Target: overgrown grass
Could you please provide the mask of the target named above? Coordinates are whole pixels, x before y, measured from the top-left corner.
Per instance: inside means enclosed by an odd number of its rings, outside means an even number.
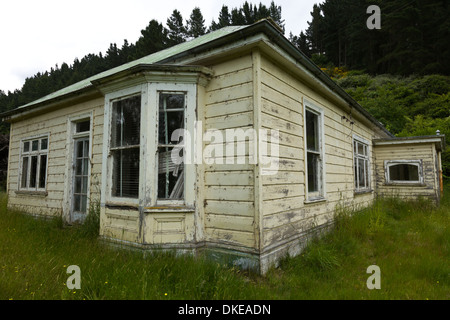
[[[312,241],[300,256],[283,258],[279,268],[272,268],[265,277],[218,265],[201,257],[179,256],[169,252],[157,252],[144,255],[138,251],[114,249],[97,240],[95,226],[99,224],[96,217],[89,223],[90,227],[63,227],[60,219],[48,221],[6,210],[6,198],[2,196],[0,206],[0,299],[450,299],[450,208],[449,197],[444,198],[440,208],[436,208],[426,201],[405,202],[397,199],[380,199],[371,207],[354,213],[344,210],[337,210],[335,230],[323,237]],[[65,284],[69,276],[66,272],[68,265],[79,265],[81,272],[81,290],[69,290]],[[369,290],[365,284],[369,275],[366,271],[369,265],[378,265],[381,271],[381,290]]]

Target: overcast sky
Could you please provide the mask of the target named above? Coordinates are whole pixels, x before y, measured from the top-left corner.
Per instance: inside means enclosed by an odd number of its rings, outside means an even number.
[[[230,8],[241,7],[245,0],[172,0],[160,1],[138,0],[79,0],[75,1],[63,0],[5,0],[0,5],[0,90],[6,92],[21,88],[26,78],[31,77],[38,72],[44,72],[55,66],[65,62],[71,65],[75,58],[81,58],[90,53],[104,53],[112,42],[121,47],[125,38],[130,43],[135,43],[140,35],[140,31],[146,27],[151,19],[155,19],[164,24],[175,8],[180,11],[185,21],[194,7],[199,6],[205,19],[205,24],[208,28],[213,18],[217,23],[218,13],[224,3]],[[275,4],[282,7],[282,17],[285,21],[286,37],[291,31],[295,36],[307,28],[307,21],[311,20],[311,12],[314,4],[323,0],[275,0]],[[262,3],[268,7],[272,0],[247,1],[253,4]]]

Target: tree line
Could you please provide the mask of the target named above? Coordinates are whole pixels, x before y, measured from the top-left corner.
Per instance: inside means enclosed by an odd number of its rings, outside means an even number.
[[[345,67],[349,70],[359,69],[373,75],[380,74],[391,74],[407,76],[413,74],[441,74],[450,75],[450,2],[446,0],[326,0],[319,4],[314,5],[311,15],[311,19],[306,30],[298,35],[290,35],[290,39],[303,52],[321,66],[330,65],[338,67]],[[366,25],[367,20],[371,15],[366,12],[369,5],[376,5],[380,8],[381,16],[381,29],[369,29]]]

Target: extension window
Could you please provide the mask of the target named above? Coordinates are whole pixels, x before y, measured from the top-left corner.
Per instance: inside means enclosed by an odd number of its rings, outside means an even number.
[[[411,184],[423,184],[423,175],[422,160],[385,160],[385,166],[386,184],[404,184],[406,185]]]

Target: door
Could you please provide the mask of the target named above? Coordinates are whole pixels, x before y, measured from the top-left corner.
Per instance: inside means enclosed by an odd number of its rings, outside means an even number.
[[[88,207],[88,196],[89,174],[89,137],[80,138],[74,139],[73,175],[71,217],[72,222],[83,222],[87,213]]]

